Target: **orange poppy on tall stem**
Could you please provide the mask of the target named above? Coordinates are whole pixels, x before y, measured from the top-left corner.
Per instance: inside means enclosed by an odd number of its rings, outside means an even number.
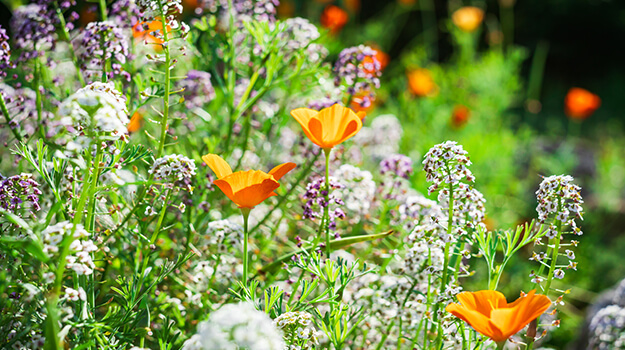
[[[478,7],[470,6],[465,6],[455,11],[452,15],[452,22],[460,29],[465,32],[473,32],[479,27],[483,20],[484,16],[484,11]]]
[[[337,6],[333,5],[328,5],[324,10],[321,16],[320,22],[323,27],[329,29],[331,33],[335,34],[339,32],[345,25],[349,21],[349,16],[347,12],[341,8]]]
[[[277,166],[267,173],[260,170],[253,170],[233,172],[231,168],[226,161],[217,155],[213,154],[207,154],[201,158],[213,171],[218,179],[213,182],[230,199],[240,208],[244,208],[251,209],[262,202],[269,197],[278,195],[273,191],[280,187],[278,180],[297,166],[293,163],[285,163]]]
[[[459,293],[457,297],[460,303],[451,303],[446,307],[446,311],[463,320],[473,327],[478,332],[501,344],[525,327],[529,323],[544,313],[551,304],[551,300],[544,295],[535,295],[536,290],[530,291],[526,296],[522,296],[512,303],[508,303],[501,292],[489,290]]]
[[[601,99],[596,95],[587,90],[581,88],[573,87],[568,92],[565,98],[565,112],[568,117],[572,119],[582,120],[587,118],[593,114],[601,105]]]
[[[314,143],[326,151],[354,136],[362,127],[362,120],[366,115],[363,111],[355,113],[352,109],[336,104],[332,106],[318,111],[307,108],[298,108],[291,111],[291,114],[301,126],[306,136]]]

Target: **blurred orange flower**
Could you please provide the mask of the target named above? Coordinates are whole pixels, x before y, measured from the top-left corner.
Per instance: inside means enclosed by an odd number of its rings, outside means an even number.
[[[162,39],[157,37],[152,34],[157,31],[162,31],[163,26],[161,21],[158,19],[147,23],[147,30],[145,27],[146,22],[140,22],[136,24],[133,28],[133,37],[138,40],[146,42],[148,44],[154,44],[156,49],[161,49]],[[171,30],[170,26],[166,27],[168,34]]]
[[[351,101],[350,106],[351,109],[358,113],[359,112],[368,113],[374,109],[375,103],[375,96],[369,91],[362,91],[364,92],[359,92],[354,95]]]
[[[383,71],[386,66],[387,66],[390,60],[390,56],[386,53],[378,48],[374,47],[373,48],[376,52],[375,57],[378,61],[380,64],[380,71]]]
[[[438,88],[433,79],[431,75],[429,70],[420,68],[407,72],[408,82],[409,88],[411,92],[417,96],[427,96],[436,95]]]
[[[536,290],[530,291],[526,296],[522,296],[512,303],[508,303],[502,293],[485,289],[484,291],[459,293],[457,297],[460,303],[451,303],[446,307],[447,311],[471,325],[475,330],[499,343],[504,342],[510,337],[518,332],[530,322],[545,312],[551,304],[550,299],[544,295],[535,295]]]
[[[318,111],[306,108],[298,108],[291,111],[291,114],[301,126],[306,136],[315,144],[325,150],[328,150],[354,136],[362,127],[362,120],[366,115],[363,111],[355,113],[352,109],[336,104],[332,106]]]
[[[456,105],[453,110],[452,113],[452,125],[456,127],[461,127],[468,122],[469,119],[471,114],[469,108],[463,105]]]
[[[455,11],[452,15],[452,22],[459,28],[463,31],[468,32],[473,32],[479,27],[483,20],[484,16],[484,11],[477,7],[469,6],[465,6]]]
[[[129,133],[133,133],[137,131],[141,128],[143,118],[143,114],[142,112],[138,110],[133,114],[127,127],[127,129]]]
[[[251,209],[262,202],[269,197],[278,195],[274,192],[280,185],[277,180],[297,166],[293,163],[285,163],[277,166],[267,173],[260,170],[253,170],[233,172],[227,162],[217,155],[213,154],[207,154],[201,158],[213,171],[218,179],[213,182],[230,199],[240,208],[246,208]]]
[[[601,105],[601,99],[596,95],[587,90],[581,88],[573,87],[568,92],[565,98],[565,112],[568,117],[572,119],[582,120],[587,118],[593,114]]]
[[[349,21],[349,16],[346,11],[339,7],[334,5],[329,5],[325,7],[325,8],[321,16],[320,22],[323,27],[329,29],[331,33],[335,34],[339,32],[345,25]]]

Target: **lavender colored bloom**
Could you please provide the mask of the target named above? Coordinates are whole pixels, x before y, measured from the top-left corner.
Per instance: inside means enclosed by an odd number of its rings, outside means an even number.
[[[126,63],[129,53],[128,44],[124,35],[121,27],[110,21],[104,22],[92,22],[88,24],[83,33],[81,43],[84,49],[79,57],[82,63],[81,68],[86,71],[86,77],[92,81],[94,77],[98,81],[104,67],[110,62],[111,71],[107,72],[107,76],[110,80],[116,76],[121,75],[125,77],[127,81],[130,81],[130,74],[124,71],[122,65]]]
[[[4,178],[0,182],[0,208],[17,215],[20,215],[23,210],[30,210],[31,214],[40,210],[39,197],[42,193],[37,182],[32,179],[33,174],[23,173],[22,174]]]
[[[7,34],[5,29],[0,26],[0,78],[6,77],[6,70],[14,67],[11,62],[11,49],[9,43],[9,38]]]
[[[19,61],[25,61],[40,56],[43,52],[44,46],[54,46],[55,20],[49,17],[45,7],[37,4],[30,4],[16,8],[11,24],[16,46],[21,52],[19,57]]]
[[[276,18],[276,10],[279,4],[279,0],[232,0],[233,14],[236,28],[244,28],[243,23],[251,20],[262,21],[275,22]],[[205,13],[213,14],[218,17],[219,26],[223,28],[227,28],[229,24],[229,7],[228,0],[204,0],[201,5]]]
[[[333,99],[329,97],[323,97],[323,98],[309,102],[308,107],[308,108],[316,110],[321,110],[332,106],[335,104],[340,103],[340,101]]]
[[[405,179],[409,179],[413,172],[413,165],[412,160],[408,157],[404,155],[400,154],[393,154],[384,159],[380,163],[380,173],[383,175],[388,174]]]
[[[185,107],[188,109],[200,108],[215,98],[216,94],[211,82],[211,74],[207,72],[195,70],[190,70],[187,74],[186,78],[180,82],[180,86],[185,89],[183,93],[185,100]]]
[[[136,24],[140,22],[140,18],[143,17],[143,14],[138,7],[134,0],[119,0],[112,3],[109,12],[109,17],[113,19],[120,26],[124,28],[133,28]]]
[[[313,41],[319,38],[320,34],[316,26],[308,21],[307,19],[297,17],[287,19],[284,23],[285,29],[279,36],[280,39],[286,42],[285,46],[284,46],[287,51],[296,51],[305,48]]]
[[[329,196],[327,202],[325,198],[327,194],[324,178],[319,177],[307,184],[306,191],[302,198],[306,201],[303,205],[303,219],[312,219],[322,217],[324,209],[329,205],[333,203],[338,206],[343,206],[344,204],[343,200],[331,194]],[[329,226],[332,230],[336,229],[336,218],[343,219],[345,218],[345,214],[342,209],[338,207],[329,211]],[[334,191],[345,187],[330,177],[330,188]],[[338,232],[334,236],[338,238]]]
[[[353,95],[359,93],[368,92],[380,86],[381,64],[376,57],[376,51],[368,46],[360,45],[361,46],[347,48],[341,51],[338,59],[334,66],[335,80],[335,85],[338,86],[342,85],[346,87],[348,94]]]
[[[41,126],[37,119],[36,102],[36,95],[34,91],[26,88],[16,89],[4,84],[0,84],[0,93],[4,99],[10,115],[10,120],[7,126],[12,129],[20,128],[20,133],[25,133],[29,135],[34,134],[37,128]],[[53,113],[46,111],[42,111],[42,123],[46,124],[53,118]],[[0,115],[4,114],[0,110]],[[0,135],[1,139],[5,135]]]

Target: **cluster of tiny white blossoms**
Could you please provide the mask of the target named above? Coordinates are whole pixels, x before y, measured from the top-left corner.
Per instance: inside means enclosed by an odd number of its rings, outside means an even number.
[[[283,350],[286,346],[281,332],[267,314],[258,310],[250,303],[243,302],[235,304],[227,304],[210,314],[208,320],[199,324],[197,333],[187,340],[182,347],[183,350],[234,350],[239,349],[262,350]]]
[[[153,179],[158,182],[163,182],[164,185],[170,188],[176,186],[184,189],[191,193],[194,192],[190,182],[193,176],[196,175],[196,166],[194,160],[184,156],[176,154],[172,154],[156,159],[149,173],[153,175]]]
[[[561,175],[557,176],[551,176],[544,178],[536,192],[538,204],[536,209],[538,214],[538,221],[542,224],[548,226],[545,232],[544,236],[549,239],[563,240],[565,234],[571,234],[575,236],[581,236],[583,232],[576,224],[576,219],[583,220],[583,210],[582,206],[583,200],[581,196],[581,188],[573,183],[573,177],[566,175]],[[561,242],[559,246],[565,248],[564,253],[558,252],[558,254],[568,259],[568,265],[555,265],[558,267],[554,271],[554,277],[558,279],[564,278],[565,274],[564,269],[577,269],[577,262],[575,262],[575,254],[572,248],[577,246],[579,242],[575,239],[567,243]],[[529,259],[545,265],[550,257],[545,251],[541,252],[534,252]],[[534,283],[541,283],[545,277],[537,275],[533,270],[530,276]],[[541,239],[539,238],[534,242],[538,245],[542,245]]]
[[[85,290],[81,287],[80,286],[77,290],[69,287],[65,288],[65,293],[64,297],[69,300],[74,301],[79,301],[77,300],[85,301],[88,299],[87,298]]]
[[[589,327],[589,349],[604,350],[617,349],[621,349],[625,348],[625,308],[619,305],[610,305],[599,310],[591,319]]]
[[[287,344],[286,350],[307,350],[314,349],[315,345],[318,345],[318,334],[313,322],[313,316],[307,312],[288,312],[277,317],[274,321],[277,327],[283,331],[285,340]]]
[[[399,206],[398,210],[399,214],[399,223],[401,223],[406,231],[410,232],[414,227],[420,223],[426,224],[441,221],[444,217],[442,207],[434,201],[427,198],[420,194],[408,195]]]
[[[478,225],[482,225],[485,218],[485,200],[483,195],[479,191],[468,185],[463,183],[458,183],[458,186],[453,191],[454,200],[453,209],[453,224],[455,229],[454,236],[463,235],[467,233],[466,229],[475,229]],[[449,208],[449,189],[444,187],[440,190],[438,198],[439,205],[444,208]],[[447,242],[455,237],[443,237]]]
[[[456,187],[464,177],[468,182],[474,182],[475,178],[471,171],[467,167],[472,164],[468,156],[468,152],[464,150],[462,146],[453,141],[446,141],[446,142],[436,145],[430,149],[423,160],[424,170],[426,174],[426,180],[433,183],[428,189],[429,194],[433,193],[443,185],[448,188],[450,184]]]
[[[127,126],[129,122],[126,106],[126,100],[124,96],[114,88],[112,84],[96,82],[78,90],[61,104],[58,113],[61,118],[60,123],[69,133],[78,137],[67,144],[67,148],[83,149],[84,145],[90,142],[80,139],[89,137],[85,134],[95,133],[96,134],[104,133],[108,140],[114,140],[123,137],[127,132]]]
[[[581,205],[583,202],[581,195],[581,187],[572,183],[574,179],[568,175],[563,175],[555,176],[555,175],[544,178],[536,192],[538,203],[536,210],[538,214],[538,221],[543,225],[552,214],[555,214],[555,219],[561,222],[565,225],[569,225],[574,228],[574,234],[581,235],[581,231],[577,230],[575,219],[583,219],[583,209]]]
[[[59,254],[62,243],[66,236],[73,234],[69,248],[69,253],[66,257],[66,267],[72,270],[78,275],[91,275],[95,266],[90,254],[98,249],[91,239],[88,239],[90,235],[81,224],[74,226],[71,222],[65,221],[48,227],[42,232],[43,244],[43,252],[53,256]],[[46,280],[50,281],[50,276],[46,275]]]
[[[239,250],[238,245],[239,247],[243,239],[243,230],[242,226],[229,220],[226,219],[222,220],[218,220],[212,221],[208,224],[208,228],[204,237],[207,246],[213,247],[217,247],[217,252],[221,254],[226,253],[229,248]]]
[[[334,195],[342,200],[348,212],[349,221],[354,222],[359,221],[370,212],[372,202],[375,196],[376,186],[372,175],[369,171],[363,170],[348,164],[343,164],[335,171],[332,177],[343,186],[333,191]]]
[[[401,140],[403,133],[403,129],[399,120],[395,115],[387,114],[375,117],[371,122],[370,126],[363,126],[359,133],[354,136],[354,142],[355,148],[359,149],[361,153],[373,158],[374,161],[378,162],[392,154],[399,153],[399,144],[398,140]]]
[[[429,224],[426,223],[421,225],[416,226],[410,234],[404,239],[408,248],[404,257],[404,273],[414,278],[419,282],[415,289],[427,292],[428,277],[433,273],[442,271],[444,258],[443,250],[444,246],[443,240],[437,239],[437,232],[442,231],[439,225],[433,223]]]

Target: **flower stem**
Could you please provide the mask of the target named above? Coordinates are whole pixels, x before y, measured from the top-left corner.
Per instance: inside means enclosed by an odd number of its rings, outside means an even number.
[[[330,190],[329,177],[329,162],[330,158],[331,148],[329,149],[324,149],[325,157],[325,185],[326,189],[325,200],[326,205],[324,209],[324,221],[323,223],[325,231],[326,245],[326,250],[327,258],[330,258],[331,250],[330,244],[329,215],[329,194]]]
[[[249,263],[248,258],[248,238],[249,234],[248,229],[248,221],[251,208],[240,208],[243,217],[244,229],[243,255],[243,265],[242,282],[243,286],[247,287],[247,280]]]
[[[0,91],[0,110],[4,116],[7,122],[7,125],[11,131],[14,135],[17,141],[20,142],[22,141],[22,137],[17,130],[17,125],[16,128],[11,127],[10,122],[11,121],[7,106],[5,102],[4,97]]]
[[[168,126],[169,104],[170,87],[171,69],[171,60],[168,35],[166,14],[164,13],[162,3],[159,1],[161,16],[160,20],[162,24],[163,39],[164,45],[162,45],[165,56],[165,77],[164,86],[163,107],[161,123],[161,132],[159,146],[157,153],[156,158],[160,158],[163,153],[165,142]]]

